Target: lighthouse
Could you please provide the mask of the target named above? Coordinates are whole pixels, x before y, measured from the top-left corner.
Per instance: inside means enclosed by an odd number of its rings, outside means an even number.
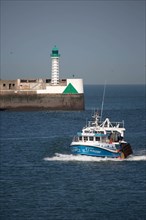
[[[56,85],[59,84],[59,59],[60,55],[57,47],[55,45],[54,48],[52,50],[51,59],[52,63],[51,68],[51,83],[52,85]]]

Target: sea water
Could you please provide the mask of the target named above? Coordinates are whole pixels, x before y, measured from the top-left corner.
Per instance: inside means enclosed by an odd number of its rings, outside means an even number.
[[[83,156],[76,156],[71,154],[69,147],[73,137],[86,123],[86,121],[91,119],[91,116],[96,108],[100,112],[103,90],[103,86],[95,85],[97,86],[85,86],[85,111],[53,111],[31,112],[0,112],[0,157],[1,164],[0,177],[0,202],[1,208],[0,214],[1,220],[95,220],[113,219],[142,220],[146,219],[146,155],[145,98],[145,87],[141,85],[124,86],[120,85],[107,86],[106,89],[103,114],[103,119],[109,117],[111,121],[125,121],[126,134],[125,135],[126,140],[132,145],[133,150],[133,154],[125,160],[102,158]]]

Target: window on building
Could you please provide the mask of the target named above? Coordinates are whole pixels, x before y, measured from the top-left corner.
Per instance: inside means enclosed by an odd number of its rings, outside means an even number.
[[[20,82],[23,83],[27,83],[27,80],[21,79]]]
[[[3,87],[7,86],[5,85],[7,84],[3,84]]]
[[[50,83],[51,81],[51,79],[46,79],[46,83]]]

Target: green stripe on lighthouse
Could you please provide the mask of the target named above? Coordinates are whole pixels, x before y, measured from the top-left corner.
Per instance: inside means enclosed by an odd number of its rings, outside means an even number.
[[[70,82],[63,92],[63,94],[78,94],[78,92],[77,91],[71,83]]]

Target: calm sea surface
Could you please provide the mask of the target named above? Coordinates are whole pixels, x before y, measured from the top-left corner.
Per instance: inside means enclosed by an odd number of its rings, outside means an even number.
[[[69,147],[73,136],[78,131],[86,124],[86,119],[90,120],[92,114],[94,109],[100,109],[102,100],[103,86],[89,86],[85,85],[85,94],[86,110],[74,112],[55,111],[33,112],[0,112],[0,176],[1,174],[0,183],[0,220],[108,220],[112,219],[119,220],[142,220],[146,219],[146,137],[145,94],[145,90],[144,86],[107,86],[104,105],[103,118],[108,117],[113,121],[119,121],[124,120],[126,129],[126,140],[130,142],[133,148],[134,154],[130,159],[123,160],[111,159],[102,159],[84,156],[75,156],[71,155]]]

